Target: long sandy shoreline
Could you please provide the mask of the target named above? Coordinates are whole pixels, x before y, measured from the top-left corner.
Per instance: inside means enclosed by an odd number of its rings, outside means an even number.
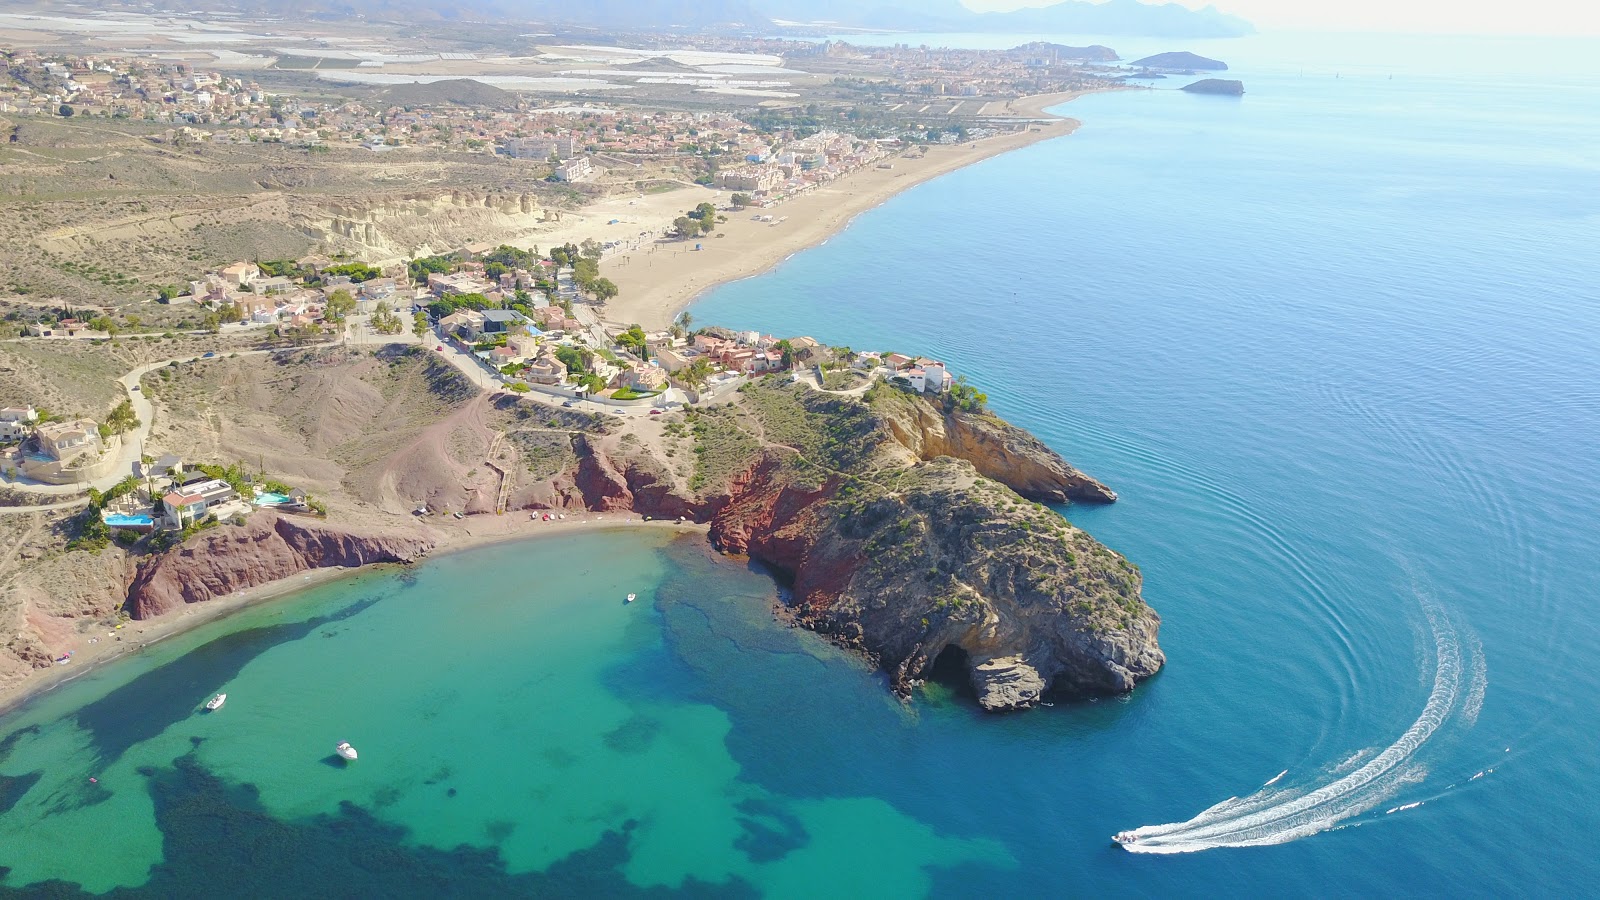
[[[84,644],[75,651],[71,664],[44,669],[0,690],[0,716],[10,712],[31,700],[85,676],[107,664],[132,655],[158,643],[238,611],[381,567],[335,567],[314,569],[202,603],[195,603],[154,619],[128,622],[121,630],[99,634],[97,644]],[[500,516],[476,515],[460,522],[451,521],[438,529],[442,535],[440,543],[425,559],[431,560],[490,545],[610,529],[649,529],[681,534],[706,532],[706,526],[645,520],[633,513],[568,513],[565,520],[545,522],[513,514]]]
[[[606,305],[602,317],[615,324],[638,324],[650,330],[664,328],[700,295],[720,285],[763,274],[799,252],[827,241],[860,215],[912,187],[994,156],[1074,132],[1081,122],[1045,111],[1092,92],[1075,92],[1024,97],[1013,104],[1015,115],[1039,120],[1025,130],[967,144],[930,146],[921,158],[895,157],[892,170],[869,168],[771,208],[730,215],[718,234],[695,242],[664,241],[609,258],[603,269],[620,288],[619,296]],[[751,219],[757,213],[787,218],[780,224],[763,224]]]

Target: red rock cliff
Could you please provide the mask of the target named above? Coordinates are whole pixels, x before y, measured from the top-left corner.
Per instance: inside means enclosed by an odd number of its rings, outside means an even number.
[[[318,568],[363,566],[376,563],[416,561],[437,545],[437,536],[425,529],[358,530],[262,511],[252,516],[244,526],[225,525],[200,533],[179,547],[146,563],[138,572],[128,593],[128,609],[135,618],[150,618],[188,603],[202,602]]]

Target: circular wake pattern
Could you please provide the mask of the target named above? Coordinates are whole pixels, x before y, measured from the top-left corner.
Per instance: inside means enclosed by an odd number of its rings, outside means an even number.
[[[1223,847],[1259,846],[1283,843],[1324,831],[1347,819],[1370,810],[1424,774],[1416,755],[1453,715],[1473,716],[1482,697],[1478,687],[1484,667],[1475,641],[1464,642],[1437,604],[1424,597],[1421,603],[1434,641],[1435,672],[1432,687],[1422,712],[1398,739],[1349,773],[1324,784],[1274,789],[1284,773],[1268,781],[1261,790],[1247,797],[1230,797],[1184,822],[1139,827],[1128,833],[1134,840],[1123,842],[1124,849],[1136,853],[1167,854],[1193,852]]]

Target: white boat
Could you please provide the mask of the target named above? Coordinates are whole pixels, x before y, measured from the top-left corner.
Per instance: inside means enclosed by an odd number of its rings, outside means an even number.
[[[1116,834],[1111,838],[1113,842],[1120,845],[1127,845],[1135,843],[1139,840],[1139,836],[1131,831],[1124,831]]]
[[[358,758],[358,754],[355,748],[347,741],[341,741],[336,747],[336,753],[342,758],[349,761],[353,761]]]
[[[634,593],[629,593],[626,597],[626,602],[631,604],[635,600],[637,595]]]
[[[222,708],[228,696],[224,693],[219,693],[205,704],[206,711],[215,711]]]

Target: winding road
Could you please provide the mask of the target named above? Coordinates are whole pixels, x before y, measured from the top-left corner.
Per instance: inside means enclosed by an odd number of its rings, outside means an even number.
[[[57,485],[17,482],[4,485],[12,490],[44,497],[78,495],[92,487],[103,492],[133,473],[134,465],[139,459],[153,424],[154,407],[138,386],[144,375],[174,363],[190,363],[210,358],[223,359],[222,354],[200,355],[164,360],[135,368],[118,379],[140,423],[135,429],[122,437],[115,464],[111,474],[85,484]],[[0,516],[72,508],[87,502],[87,497],[75,496],[67,500],[30,506],[0,506]],[[299,347],[229,352],[226,358],[267,355],[322,346],[334,346],[338,341]]]

